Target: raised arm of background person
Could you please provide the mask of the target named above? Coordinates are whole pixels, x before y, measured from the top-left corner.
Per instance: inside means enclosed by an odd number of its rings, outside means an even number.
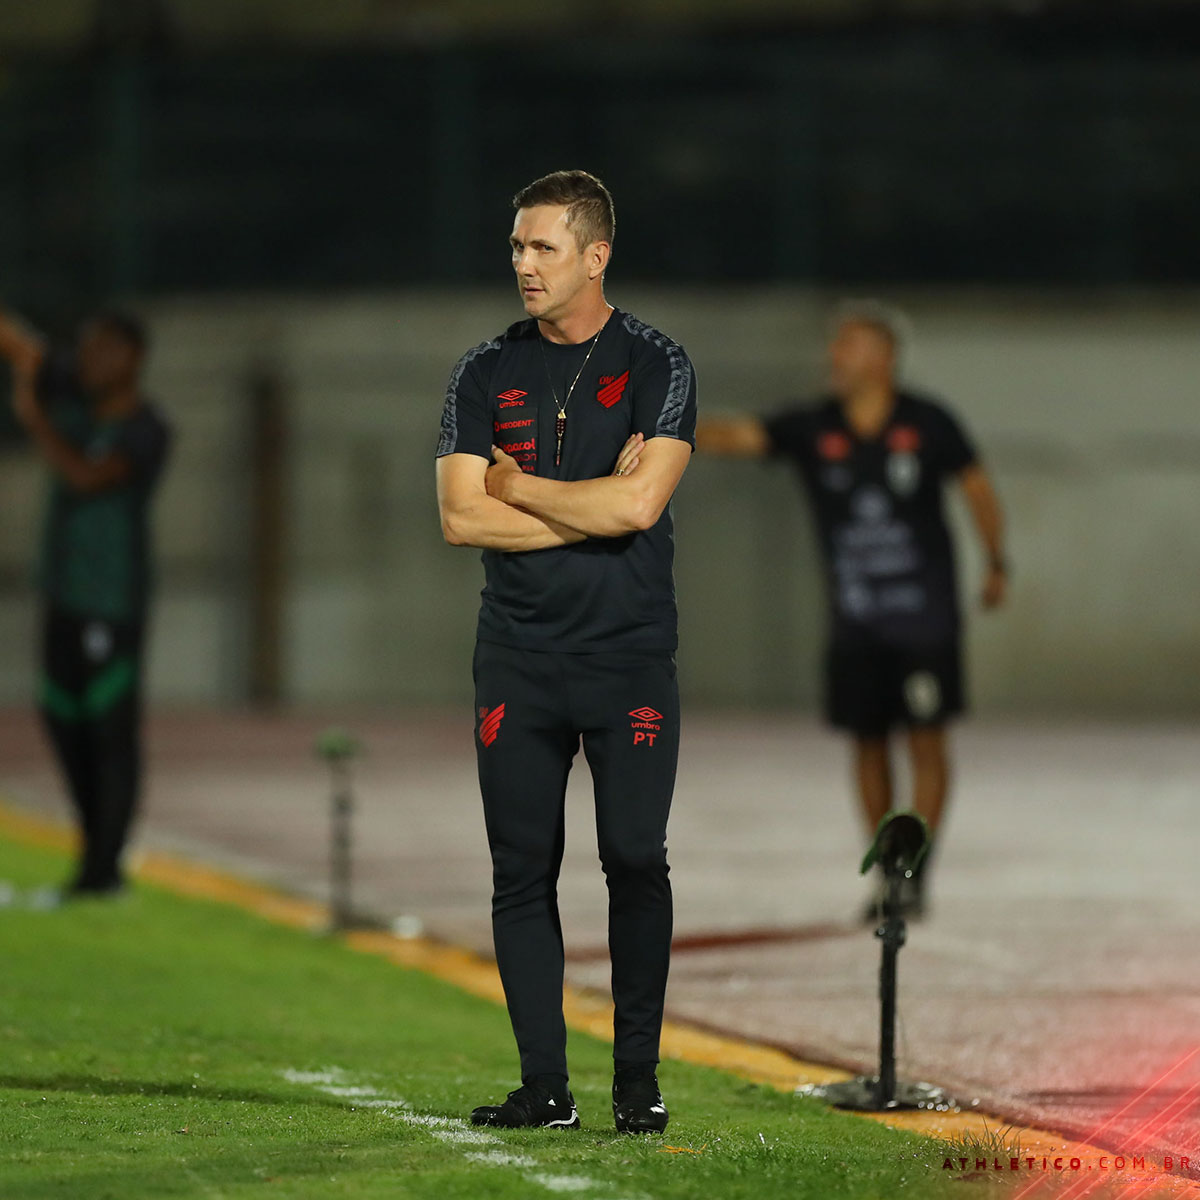
[[[0,352],[12,363],[12,410],[45,461],[76,492],[101,492],[126,481],[133,467],[130,455],[116,448],[98,459],[87,455],[57,431],[43,404],[43,392],[54,386],[46,380],[55,373],[47,360],[46,343],[11,318],[0,316]]]
[[[515,507],[488,494],[485,480],[489,466],[489,461],[473,453],[454,453],[437,459],[437,494],[443,534],[448,544],[503,551],[517,552],[559,547],[585,540],[587,535]]]
[[[987,559],[987,565],[981,601],[986,609],[996,608],[1005,601],[1008,581],[1008,568],[1004,548],[1004,516],[998,497],[985,469],[977,461],[961,471],[958,478]]]
[[[91,458],[59,434],[39,400],[35,374],[23,370],[13,373],[13,407],[18,420],[27,431],[37,450],[50,466],[73,490],[85,493],[100,492],[123,483],[131,474],[131,464],[128,456],[115,450],[97,458]]]
[[[588,480],[560,481],[525,474],[509,456],[496,449],[496,464],[487,472],[487,489],[496,497],[591,537],[610,538],[650,529],[657,523],[676,489],[692,453],[691,444],[668,436],[648,439],[642,447],[636,472]]]
[[[704,418],[697,422],[696,447],[699,452],[717,456],[741,458],[765,458],[771,453],[771,441],[765,425],[758,417],[748,414],[739,414],[720,417]]]
[[[31,376],[35,375],[45,357],[46,345],[41,336],[27,327],[20,319],[4,310],[0,310],[0,356],[9,362],[15,372],[24,372]]]

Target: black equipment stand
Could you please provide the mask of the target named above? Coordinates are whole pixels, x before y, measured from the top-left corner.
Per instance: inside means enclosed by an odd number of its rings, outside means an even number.
[[[355,916],[352,899],[352,822],[354,803],[350,764],[361,748],[357,740],[343,730],[330,729],[320,735],[315,746],[317,755],[327,763],[331,776],[330,822],[330,932],[336,932],[360,927],[365,923]]]
[[[847,1081],[799,1089],[800,1093],[824,1099],[835,1107],[865,1111],[881,1111],[901,1109],[925,1109],[945,1111],[959,1107],[943,1090],[926,1083],[896,1081],[895,1038],[898,951],[906,942],[906,924],[901,905],[901,891],[905,880],[912,877],[929,848],[929,831],[924,819],[912,811],[886,814],[861,865],[861,875],[877,864],[885,876],[881,923],[874,933],[883,943],[879,981],[880,1015],[879,1072],[874,1076],[861,1076]]]

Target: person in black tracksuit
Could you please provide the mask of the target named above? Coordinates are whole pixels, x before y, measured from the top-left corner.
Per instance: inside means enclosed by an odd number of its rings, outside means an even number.
[[[149,509],[169,451],[170,429],[156,407],[142,397],[138,383],[147,341],[139,321],[127,314],[105,311],[86,323],[75,348],[50,353],[40,338],[12,317],[0,313],[0,352],[13,369],[14,411],[52,473],[39,570],[42,603],[42,667],[38,697],[43,721],[65,779],[81,835],[79,861],[66,895],[112,896],[124,888],[122,858],[136,812],[141,782],[141,688],[144,634],[151,587]]]
[[[594,782],[598,843],[609,892],[614,1020],[614,1113],[619,1130],[663,1130],[668,1117],[655,1079],[673,923],[665,841],[679,741],[672,519],[669,502],[694,447],[695,381],[690,359],[674,341],[604,300],[603,280],[612,242],[612,200],[599,181],[583,172],[557,172],[517,194],[512,256],[528,318],[465,354],[452,372],[445,400],[438,451],[439,504],[447,541],[483,548],[485,576],[474,661],[478,769],[494,870],[493,921],[495,948],[521,1062],[522,1085],[505,1103],[476,1109],[476,1124],[576,1126],[579,1119],[569,1092],[562,1000],[563,943],[556,898],[568,773],[581,743]]]

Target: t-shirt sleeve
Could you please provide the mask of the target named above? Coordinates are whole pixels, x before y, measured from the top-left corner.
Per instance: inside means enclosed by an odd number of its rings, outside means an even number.
[[[972,440],[958,419],[940,405],[933,405],[930,411],[930,430],[932,447],[939,470],[945,474],[956,474],[979,461],[979,455]]]
[[[500,348],[498,340],[480,344],[463,356],[456,365],[450,376],[443,406],[437,457],[458,453],[470,453],[490,460],[494,436],[488,393],[489,365]]]
[[[169,427],[160,419],[150,412],[144,412],[136,419],[128,422],[114,441],[113,451],[129,461],[134,478],[139,482],[149,485],[155,482],[163,469],[169,453],[171,438]]]
[[[633,369],[631,382],[633,394],[633,431],[642,433],[647,440],[656,437],[665,437],[685,441],[694,448],[697,411],[697,388],[694,368],[686,352],[676,343],[660,335],[654,338]]]
[[[768,439],[769,446],[768,453],[772,456],[784,456],[807,461],[812,449],[813,424],[812,413],[807,409],[791,408],[763,418],[762,423]]]

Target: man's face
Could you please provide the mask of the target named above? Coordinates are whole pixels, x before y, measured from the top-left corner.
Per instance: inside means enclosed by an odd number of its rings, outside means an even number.
[[[557,205],[544,205],[517,210],[510,239],[513,266],[526,312],[531,317],[552,321],[570,312],[574,301],[595,277],[591,272],[593,261],[592,246],[579,251],[574,234],[566,225],[567,207]]]
[[[894,369],[894,351],[890,341],[883,333],[869,325],[847,320],[836,329],[828,347],[830,384],[836,394],[845,397],[868,385],[891,383]]]
[[[137,348],[119,333],[101,321],[92,321],[84,326],[80,335],[77,350],[77,369],[80,382],[85,391],[94,394],[103,394],[115,388],[130,385],[136,378],[141,356]]]

